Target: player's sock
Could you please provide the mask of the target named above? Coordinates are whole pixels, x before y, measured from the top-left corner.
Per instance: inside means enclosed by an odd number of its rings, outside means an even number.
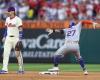
[[[20,55],[18,58],[19,70],[21,70],[22,72],[23,68],[23,58],[21,52]]]
[[[85,64],[83,58],[79,58],[81,59],[78,59],[78,61],[80,65],[84,72],[85,69],[86,70]]]
[[[59,62],[61,57],[60,55],[56,55],[55,57],[54,55],[54,67],[58,67]]]

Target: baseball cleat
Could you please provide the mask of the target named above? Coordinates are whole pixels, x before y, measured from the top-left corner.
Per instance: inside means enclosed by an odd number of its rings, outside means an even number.
[[[9,71],[1,70],[0,69],[0,74],[7,74],[8,72]]]
[[[20,69],[18,72],[17,70],[17,74],[24,74],[24,70],[21,71]]]
[[[58,72],[59,70],[59,68],[58,67],[54,67],[50,69],[48,69],[48,71],[53,72]]]
[[[88,75],[88,71],[86,69],[84,72],[84,75]]]
[[[55,72],[43,71],[44,72],[39,72],[39,74],[46,74],[51,75],[55,75],[59,74],[59,72]]]

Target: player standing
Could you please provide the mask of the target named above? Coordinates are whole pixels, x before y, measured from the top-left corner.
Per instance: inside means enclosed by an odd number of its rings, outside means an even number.
[[[8,12],[8,18],[7,16],[5,24],[6,28],[5,33],[3,39],[4,43],[4,47],[3,60],[3,67],[1,71],[0,70],[0,74],[4,74],[8,73],[8,68],[9,56],[13,47],[14,51],[15,49],[15,53],[18,61],[19,67],[18,73],[24,73],[23,66],[23,59],[21,51],[22,45],[21,39],[22,37],[22,21],[17,15],[16,17],[15,8],[13,7],[9,7],[8,10],[7,14]]]
[[[80,54],[79,42],[81,30],[82,28],[82,24],[86,23],[93,24],[95,28],[95,23],[91,21],[85,20],[84,21],[80,21],[79,23],[75,25],[74,21],[73,23],[72,21],[69,27],[69,28],[58,30],[59,29],[54,30],[50,29],[46,30],[49,32],[49,35],[55,32],[59,32],[65,35],[65,41],[64,45],[55,52],[53,60],[54,64],[54,67],[50,69],[49,68],[47,72],[41,72],[41,74],[57,74],[59,70],[59,67],[58,66],[60,58],[69,52],[71,52],[75,55],[76,59],[80,65],[82,69],[83,70],[85,75],[89,74],[88,73],[83,59],[81,55]]]

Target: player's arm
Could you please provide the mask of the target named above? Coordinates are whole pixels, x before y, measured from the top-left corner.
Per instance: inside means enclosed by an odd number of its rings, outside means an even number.
[[[23,25],[19,26],[19,40],[22,40],[23,36],[23,30],[22,26]]]
[[[93,27],[94,29],[99,28],[100,28],[100,24],[99,24],[95,22],[93,22]]]
[[[22,20],[20,18],[17,20],[17,24],[19,31],[19,39],[20,41],[23,37],[23,27]]]
[[[54,32],[58,32],[62,34],[65,32],[61,29],[60,30],[56,29],[55,28]]]
[[[90,20],[82,20],[82,24],[92,24],[94,29],[96,28],[100,28],[100,24],[97,23]]]
[[[62,30],[56,29],[47,29],[45,30],[49,33],[47,34],[50,35],[53,33],[58,32],[62,34],[65,32],[61,29]]]
[[[5,42],[5,39],[7,35],[7,19],[9,18],[6,18],[5,25],[4,32],[2,40],[2,42]]]
[[[15,48],[16,51],[21,51],[23,47],[22,41],[23,35],[23,33],[22,26],[19,26],[19,40],[16,45]]]
[[[18,23],[19,35],[19,40],[16,44],[15,49],[17,51],[21,51],[23,47],[22,42],[23,34],[22,21],[20,18],[18,21]]]

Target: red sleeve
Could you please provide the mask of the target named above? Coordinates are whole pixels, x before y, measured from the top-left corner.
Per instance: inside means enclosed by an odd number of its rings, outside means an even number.
[[[89,20],[82,20],[82,24],[93,24],[93,21]]]
[[[82,24],[84,25],[84,28],[93,29],[94,28],[93,24],[94,22],[90,20],[82,20]]]

